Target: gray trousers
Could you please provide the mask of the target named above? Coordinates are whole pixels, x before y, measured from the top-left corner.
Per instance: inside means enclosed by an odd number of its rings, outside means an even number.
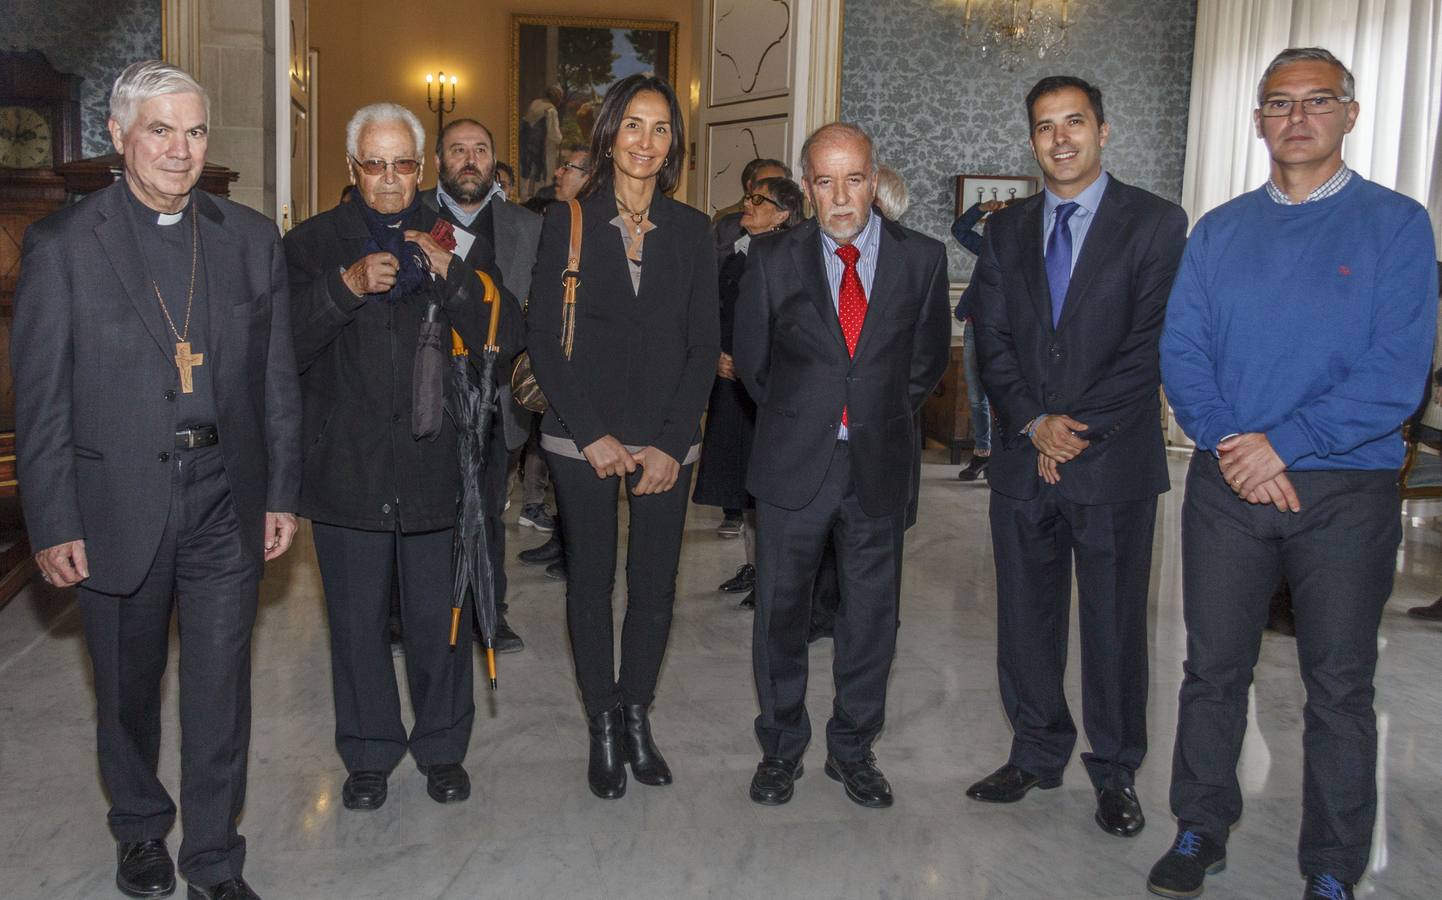
[[[1376,729],[1373,702],[1379,619],[1392,588],[1395,559],[1401,536],[1400,504],[1393,470],[1288,473],[1303,507],[1300,513],[1283,513],[1268,505],[1250,505],[1233,494],[1209,452],[1192,456],[1183,511],[1183,601],[1188,643],[1173,764],[1171,806],[1181,828],[1190,828],[1223,844],[1243,809],[1236,771],[1247,720],[1248,694],[1273,591],[1284,576],[1292,591],[1299,663],[1307,697],[1303,712],[1303,808],[1298,860],[1303,875],[1327,873],[1355,883],[1365,872],[1376,811]]]

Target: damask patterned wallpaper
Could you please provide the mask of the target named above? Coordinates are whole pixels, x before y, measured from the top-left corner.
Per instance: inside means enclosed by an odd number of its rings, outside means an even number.
[[[105,130],[110,86],[123,67],[140,59],[160,57],[162,44],[161,17],[162,0],[5,0],[3,47],[8,50],[41,50],[58,70],[82,76],[82,153],[87,157],[114,152]]]
[[[1112,137],[1103,154],[1104,166],[1120,179],[1176,201],[1181,197],[1196,0],[1072,0],[1068,8],[1073,19],[1067,55],[1051,61],[1030,60],[1011,74],[961,39],[961,3],[942,0],[845,0],[841,117],[862,124],[873,136],[881,159],[903,174],[912,200],[904,224],[945,241],[950,254],[949,271],[952,281],[968,280],[974,259],[948,236],[955,205],[955,174],[1039,175],[1028,145],[1024,96],[1037,79],[1052,74],[1075,74],[1100,87]]]

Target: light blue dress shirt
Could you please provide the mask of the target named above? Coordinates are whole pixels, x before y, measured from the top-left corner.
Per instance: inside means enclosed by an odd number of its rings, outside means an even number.
[[[1075,202],[1079,206],[1072,214],[1068,222],[1072,239],[1072,255],[1070,267],[1073,271],[1109,180],[1108,175],[1104,170],[1095,181],[1070,201],[1060,198],[1049,190],[1045,190],[1043,223],[1042,246],[1046,247],[1055,223],[1057,206],[1066,202]]]

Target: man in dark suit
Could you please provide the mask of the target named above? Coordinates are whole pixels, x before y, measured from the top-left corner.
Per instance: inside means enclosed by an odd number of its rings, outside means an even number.
[[[76,586],[97,697],[99,769],[111,803],[108,822],[118,843],[117,887],[130,897],[165,897],[175,889],[174,867],[164,842],[177,808],[159,778],[161,686],[173,609],[180,618],[181,803],[186,825],[178,862],[192,897],[254,898],[242,878],[246,844],[234,824],[243,807],[250,722],[250,644],[263,562],[285,553],[295,531],[299,468],[300,403],[291,338],[284,261],[275,225],[252,210],[193,189],[205,162],[209,105],[204,90],[187,73],[158,61],[144,61],[122,71],[111,92],[109,131],[125,162],[125,179],[31,226],[27,232],[12,335],[19,473],[26,523],[43,578],[56,587]]]
[[[421,192],[421,204],[455,228],[456,252],[470,269],[498,268],[512,297],[514,315],[519,319],[527,296],[540,235],[541,216],[505,200],[505,193],[495,179],[494,141],[488,128],[474,119],[457,119],[447,123],[436,142],[437,188]],[[499,653],[522,650],[523,642],[506,621],[505,530],[503,516],[510,452],[523,447],[529,435],[531,414],[513,402],[508,381],[503,379],[497,400],[500,414],[492,419],[492,429],[487,444],[485,503],[498,614],[495,648]]]
[[[856,124],[832,123],[811,134],[802,150],[804,185],[817,217],[777,236],[754,240],[735,313],[735,369],[759,408],[746,488],[757,500],[758,548],[753,660],[760,709],[755,728],[764,755],[749,789],[753,801],[771,806],[789,801],[811,733],[805,702],[807,675],[807,640],[814,581],[827,541],[836,540],[841,600],[834,628],[836,698],[827,731],[827,775],[843,783],[850,799],[869,808],[890,806],[893,794],[870,750],[884,722],[886,683],[895,649],[903,536],[913,477],[914,417],[946,366],[949,338],[945,252],[941,243],[886,220],[872,206],[877,180],[872,140]]]
[[[1079,589],[1084,723],[1092,751],[1082,757],[1098,796],[1097,823],[1112,835],[1133,836],[1145,825],[1132,782],[1146,750],[1147,641],[1146,610],[1156,496],[1169,488],[1159,408],[1158,342],[1168,295],[1185,241],[1186,216],[1178,206],[1107,176],[1100,157],[1109,136],[1100,91],[1078,77],[1054,76],[1039,81],[1027,95],[1031,148],[1043,172],[1044,192],[993,214],[978,267],[975,314],[981,380],[999,420],[989,476],[998,601],[998,666],[1002,701],[1014,733],[1009,762],[967,791],[974,800],[1015,803],[1034,787],[1057,787],[1077,736],[1063,690],[1074,556]]]

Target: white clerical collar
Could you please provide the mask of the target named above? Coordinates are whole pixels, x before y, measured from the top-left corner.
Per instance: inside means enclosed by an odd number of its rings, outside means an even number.
[[[183,219],[184,211],[171,214],[167,213],[157,213],[157,224],[163,226],[173,225],[178,223]]]

